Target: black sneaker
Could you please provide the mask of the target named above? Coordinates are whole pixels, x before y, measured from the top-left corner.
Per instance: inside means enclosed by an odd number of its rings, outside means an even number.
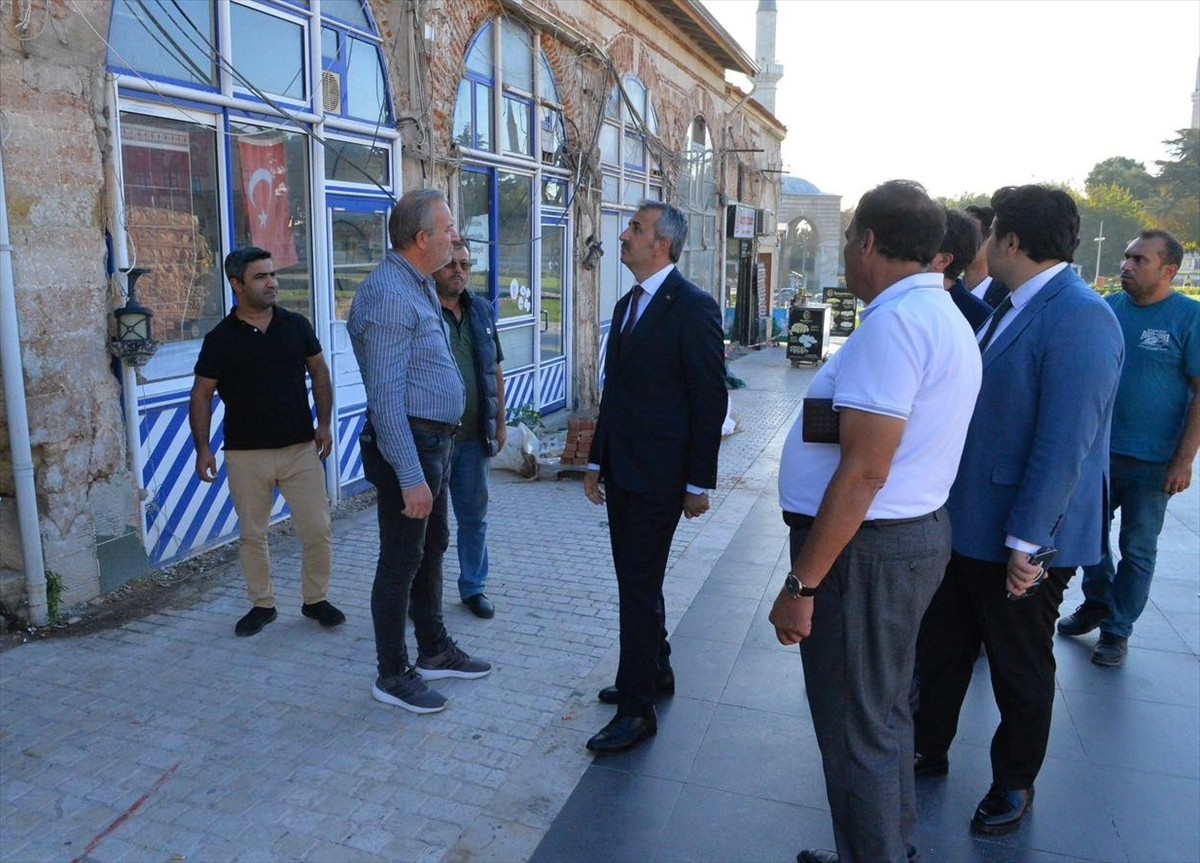
[[[323,600],[316,603],[302,605],[302,615],[318,621],[322,627],[328,628],[337,626],[347,621],[344,613],[327,601]]]
[[[1107,619],[1111,615],[1108,607],[1099,603],[1085,601],[1071,614],[1060,619],[1057,624],[1057,630],[1059,634],[1069,636],[1077,636],[1085,634],[1098,627],[1100,623]]]
[[[411,712],[421,714],[438,712],[444,709],[447,699],[439,693],[428,688],[412,666],[406,666],[399,675],[387,678],[379,677],[373,685],[372,694],[375,699],[383,703],[400,707]]]
[[[1120,667],[1124,663],[1128,650],[1128,638],[1102,632],[1097,643],[1094,648],[1090,658],[1094,664],[1107,667]]]
[[[274,607],[268,608],[255,606],[235,624],[235,635],[241,637],[248,637],[257,634],[269,623],[275,620],[278,614]]]
[[[458,647],[453,641],[448,639],[446,648],[440,653],[431,657],[419,656],[416,665],[416,671],[424,680],[433,680],[445,678],[477,679],[487,675],[492,669],[489,663],[472,658]]]

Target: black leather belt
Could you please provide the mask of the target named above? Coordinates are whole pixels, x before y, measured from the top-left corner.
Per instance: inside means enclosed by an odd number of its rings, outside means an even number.
[[[864,521],[860,527],[864,528],[878,528],[920,523],[937,517],[939,510],[916,517],[895,519],[876,519]],[[783,519],[789,527],[810,527],[816,521],[814,516],[783,511]]]
[[[461,422],[450,423],[434,421],[410,416],[408,422],[411,428],[417,431],[427,432],[441,435],[452,436],[456,433],[461,426]]]

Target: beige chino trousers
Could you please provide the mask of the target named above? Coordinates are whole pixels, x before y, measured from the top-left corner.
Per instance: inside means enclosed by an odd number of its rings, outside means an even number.
[[[275,603],[267,538],[274,491],[277,486],[291,510],[291,522],[302,543],[302,595],[304,604],[318,603],[326,598],[332,565],[332,537],[330,507],[326,491],[324,469],[312,441],[281,448],[252,450],[226,450],[224,454],[230,492],[240,525],[239,559],[247,585],[249,598],[256,607],[273,608]]]

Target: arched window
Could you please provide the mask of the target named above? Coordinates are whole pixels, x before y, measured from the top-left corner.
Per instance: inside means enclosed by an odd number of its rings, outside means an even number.
[[[453,137],[460,146],[485,152],[534,159],[556,166],[564,166],[565,129],[560,98],[547,57],[539,48],[534,33],[506,17],[497,26],[490,22],[483,26],[472,41],[466,57],[466,73],[459,86],[455,105]],[[498,131],[492,120],[499,117]]]
[[[493,301],[504,358],[507,405],[511,411],[528,404],[540,410],[554,409],[566,403],[570,292],[568,267],[571,191],[566,164],[564,111],[548,57],[541,49],[539,35],[509,17],[483,23],[466,50],[464,75],[457,90],[452,135],[462,154],[456,210],[461,234],[472,242],[471,291]]]
[[[683,165],[680,178],[680,202],[689,220],[688,239],[679,265],[684,275],[706,290],[714,291],[717,235],[716,199],[714,177],[714,158],[712,142],[706,123],[702,117],[696,117],[690,125],[683,155]]]
[[[632,276],[619,262],[619,235],[639,202],[646,199],[662,200],[662,164],[646,142],[657,133],[657,117],[649,91],[639,79],[633,76],[625,76],[609,95],[599,139],[602,174],[602,242],[606,253],[601,260],[599,316],[602,326],[611,321],[612,311],[618,298],[633,286]]]

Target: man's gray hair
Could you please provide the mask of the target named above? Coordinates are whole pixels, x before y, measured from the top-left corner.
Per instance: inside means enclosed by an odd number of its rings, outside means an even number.
[[[412,246],[420,232],[432,233],[435,228],[433,214],[434,207],[440,203],[446,203],[446,196],[438,189],[417,189],[405,193],[395,205],[388,221],[389,237],[393,248],[401,251]]]
[[[680,209],[668,203],[655,200],[644,200],[638,204],[639,211],[647,210],[659,212],[659,216],[655,231],[655,239],[667,240],[669,244],[669,259],[674,263],[678,262],[688,235],[688,222],[686,217]]]

